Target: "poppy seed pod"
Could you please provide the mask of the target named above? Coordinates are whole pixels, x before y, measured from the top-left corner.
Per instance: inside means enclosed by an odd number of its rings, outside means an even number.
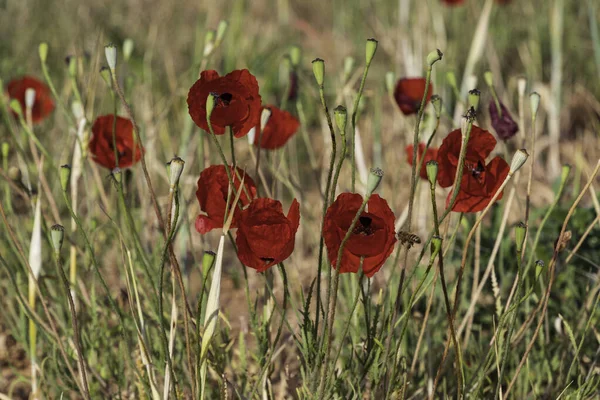
[[[60,166],[60,181],[62,190],[66,192],[67,190],[70,179],[71,171],[71,166],[67,164]]]
[[[46,63],[48,51],[48,44],[45,42],[43,42],[39,44],[38,51],[40,59],[42,63]]]
[[[431,240],[431,245],[430,249],[431,253],[430,258],[430,263],[434,263],[433,262],[441,250],[442,246],[442,238],[439,236],[433,236]]]
[[[530,102],[531,110],[533,118],[536,118],[539,107],[540,101],[540,96],[537,92],[533,92],[530,96]]]
[[[536,280],[538,279],[541,273],[545,267],[545,262],[544,264],[543,260],[537,260],[535,261],[536,275]]]
[[[437,62],[441,60],[443,56],[443,53],[438,49],[436,49],[428,54],[426,59],[429,66],[431,67]]]
[[[206,101],[206,113],[207,121],[210,121],[210,118],[212,113],[214,109],[217,96],[214,95],[216,94],[210,93],[209,94]]]
[[[221,44],[226,32],[228,28],[228,21],[224,20],[221,20],[218,24],[216,32],[215,45],[215,47],[217,47]]]
[[[1,151],[3,160],[6,160],[8,157],[10,146],[8,142],[3,142],[1,147]]]
[[[378,168],[371,168],[367,179],[367,193],[369,196],[376,190],[380,183],[383,177],[384,173],[382,169]]]
[[[523,244],[525,240],[527,229],[527,225],[523,222],[519,222],[516,227],[515,230],[515,240],[516,250],[518,254],[520,254],[523,248]]]
[[[270,118],[272,114],[272,110],[270,108],[266,107],[262,109],[261,113],[260,122],[262,128],[266,127]]]
[[[451,88],[456,89],[457,87],[456,75],[455,74],[453,71],[448,71],[446,74],[446,80],[448,84]]]
[[[62,225],[56,224],[51,227],[51,240],[55,255],[61,254],[60,253],[64,238],[64,228]]]
[[[313,73],[315,77],[316,81],[319,86],[319,87],[323,87],[324,81],[324,68],[325,70],[324,60],[319,58],[315,58],[312,62]]]
[[[216,34],[214,30],[208,30],[205,35],[204,42],[204,46],[203,53],[204,57],[205,57],[211,54],[215,47],[214,39]]]
[[[298,46],[292,46],[290,49],[289,54],[290,60],[293,67],[297,67],[300,64],[302,55],[302,51],[300,47]]]
[[[366,64],[369,66],[374,56],[377,49],[378,43],[377,39],[371,38],[367,40],[366,47]]]
[[[480,100],[480,91],[477,89],[473,89],[468,92],[468,105],[476,110],[479,106]]]
[[[112,74],[115,71],[117,62],[117,49],[115,45],[111,43],[106,46],[105,47],[105,55],[107,62],[108,66]]]
[[[178,186],[180,177],[182,173],[185,163],[185,161],[179,157],[175,156],[177,157],[172,158],[170,162],[167,164],[169,168],[169,182],[172,189]]]
[[[432,188],[435,188],[437,180],[438,170],[438,165],[437,161],[433,160],[426,162],[426,171],[429,182]]]
[[[34,88],[27,88],[25,91],[25,103],[26,109],[32,110],[34,105],[36,96],[36,92]]]
[[[529,155],[526,149],[519,149],[515,154],[511,162],[510,169],[509,173],[512,175],[513,174],[522,167],[522,166],[526,161]]]
[[[205,277],[207,276],[209,271],[213,265],[217,254],[212,251],[205,251],[203,255],[202,262],[202,276]]]
[[[345,135],[347,123],[347,111],[346,107],[340,105],[335,108],[334,112],[334,116],[336,123],[336,124],[341,135]]]

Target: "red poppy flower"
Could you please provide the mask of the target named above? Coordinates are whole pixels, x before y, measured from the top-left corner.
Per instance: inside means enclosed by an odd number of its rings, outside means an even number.
[[[396,240],[394,230],[395,217],[387,202],[378,195],[374,193],[370,198],[365,209],[359,218],[349,239],[345,244],[342,255],[340,273],[350,272],[357,273],[360,266],[360,258],[364,257],[362,269],[367,277],[372,277],[381,267],[392,252]],[[328,256],[333,268],[335,269],[340,245],[363,201],[362,195],[354,193],[341,193],[327,211],[323,231],[324,240],[327,248]]]
[[[475,212],[482,211],[489,203],[497,190],[501,185],[508,174],[510,167],[502,158],[496,157],[486,165],[486,159],[493,150],[496,144],[496,140],[491,133],[473,125],[467,147],[460,189],[452,211],[459,212]],[[443,187],[453,186],[458,163],[462,138],[461,130],[457,129],[451,132],[444,140],[438,151],[437,160],[439,166],[438,179],[439,185]],[[451,191],[446,201],[447,207],[452,195]],[[503,198],[501,193],[497,200]]]
[[[203,170],[197,183],[198,187],[196,193],[200,208],[206,215],[199,215],[196,220],[195,225],[197,231],[202,234],[207,233],[213,229],[223,227],[224,218],[228,195],[229,181],[224,165],[213,165]],[[235,186],[236,192],[240,189],[241,177],[244,177],[244,189],[239,197],[238,205],[247,206],[257,194],[255,183],[242,169],[236,167],[237,174],[232,176]],[[241,211],[239,207],[235,208],[231,227],[236,227],[238,217]],[[231,201],[236,193],[232,193]],[[231,172],[233,173],[233,169],[229,167]]]
[[[401,111],[406,115],[417,113],[419,109],[425,89],[425,84],[426,82],[424,78],[402,78],[397,83],[394,93],[394,97]],[[430,84],[427,94],[426,103],[428,103],[432,95],[432,85]]]
[[[425,157],[421,169],[419,173],[422,179],[427,180],[428,178],[426,168],[426,163],[437,158],[438,149],[429,147],[426,152]],[[407,161],[412,167],[413,161],[413,148],[415,147],[411,144],[405,148],[407,156]],[[423,152],[425,151],[426,143],[419,143],[418,148],[418,154],[417,159],[419,163],[423,156]]]
[[[282,205],[279,201],[267,198],[259,198],[252,201],[248,207],[240,213],[236,238],[236,243],[238,251],[238,257],[243,264],[260,272],[264,271],[288,258],[294,250],[295,235],[299,226],[300,215],[299,210],[299,203],[294,199],[286,217],[283,213]]]
[[[513,137],[517,133],[519,129],[518,124],[514,121],[509,112],[507,108],[501,103],[500,104],[502,114],[501,118],[498,114],[498,111],[495,102],[491,100],[489,107],[490,116],[492,125],[497,134],[499,138],[503,140],[507,140]]]
[[[117,167],[115,156],[113,137],[113,127],[114,115],[108,114],[97,118],[92,127],[92,137],[89,143],[89,149],[95,162],[111,170]],[[118,155],[118,167],[123,168],[130,167],[141,159],[143,150],[139,143],[136,143],[134,148],[135,139],[133,129],[133,124],[129,119],[118,116],[116,116],[115,137]]]
[[[28,76],[23,76],[23,77],[10,81],[7,87],[8,95],[11,99],[18,100],[24,113],[26,109],[25,98],[25,93],[27,89],[31,88],[35,90],[35,99],[32,110],[32,123],[38,123],[50,114],[54,110],[55,106],[49,89],[46,85],[35,78]],[[17,114],[13,112],[13,115],[17,118]]]
[[[295,134],[299,127],[300,123],[293,115],[286,111],[280,109],[274,106],[267,106],[262,108],[267,108],[271,110],[271,115],[261,135],[260,144],[261,148],[266,149],[276,149],[282,147]],[[258,147],[258,137],[254,144]]]
[[[210,131],[206,119],[206,101],[210,93],[218,97],[211,115],[211,123],[214,133],[219,135],[224,134],[226,126],[231,126],[236,137],[241,137],[247,134],[249,130],[259,123],[261,111],[261,99],[257,79],[246,69],[233,71],[222,77],[214,70],[203,71],[199,80],[194,83],[189,92],[187,100],[190,115],[196,125],[205,130]]]

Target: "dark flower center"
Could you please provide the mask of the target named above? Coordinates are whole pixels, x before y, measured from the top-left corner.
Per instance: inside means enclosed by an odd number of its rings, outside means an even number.
[[[353,234],[368,236],[373,234],[373,230],[371,226],[372,220],[370,217],[364,216],[360,216],[359,219],[358,223],[356,225],[353,230]]]
[[[274,258],[263,257],[259,258],[266,263],[264,264],[269,264],[273,262],[274,260]]]
[[[483,163],[482,163],[480,159],[477,163],[478,164],[465,163],[465,165],[470,174],[480,182],[482,182],[483,178],[482,173],[485,172],[485,167]]]
[[[230,103],[233,97],[234,96],[230,93],[227,92],[225,93],[220,94],[213,92],[210,93],[215,97],[215,106],[219,107],[219,106],[223,107],[227,107]]]
[[[118,151],[117,153],[119,158],[124,157],[126,154],[126,152],[124,151]],[[114,146],[112,142],[109,142],[109,146],[110,150],[114,153]]]

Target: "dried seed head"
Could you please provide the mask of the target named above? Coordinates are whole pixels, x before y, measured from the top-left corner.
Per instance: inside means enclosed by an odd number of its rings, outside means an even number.
[[[437,161],[433,160],[431,160],[426,163],[426,170],[428,179],[430,184],[433,189],[435,188],[437,179],[438,171],[438,165]]]
[[[368,176],[367,183],[367,193],[369,196],[376,190],[380,183],[383,177],[384,173],[382,169],[378,168],[371,168]]]
[[[185,161],[179,157],[175,156],[168,164],[169,168],[169,182],[172,189],[178,186],[180,177],[182,173],[185,163]]]
[[[476,110],[479,106],[480,100],[480,91],[477,89],[473,89],[468,92],[468,105]]]
[[[515,238],[516,250],[519,255],[519,258],[523,247],[523,244],[525,240],[527,230],[527,226],[528,225],[523,222],[519,222],[516,227],[515,230]]]
[[[324,72],[325,67],[324,60],[319,58],[315,58],[312,62],[313,73],[315,77],[316,81],[319,86],[319,87],[323,87],[324,81]]]
[[[529,155],[526,149],[519,149],[515,154],[511,162],[509,174],[513,174],[522,167],[524,163],[525,163],[529,156]]]
[[[106,46],[105,47],[105,55],[109,69],[113,74],[116,68],[117,60],[117,49],[115,45],[111,43]]]
[[[534,92],[530,94],[530,103],[532,115],[533,119],[537,117],[537,115],[540,103],[540,95],[536,92]]]
[[[344,136],[346,131],[347,121],[347,111],[346,107],[340,105],[335,108],[334,112],[334,116],[336,124],[341,135]]]
[[[59,254],[61,250],[64,238],[64,228],[61,224],[56,224],[51,227],[51,238],[52,244],[55,254]]]
[[[377,49],[378,43],[377,39],[371,38],[367,40],[366,47],[366,64],[369,66],[374,56]]]

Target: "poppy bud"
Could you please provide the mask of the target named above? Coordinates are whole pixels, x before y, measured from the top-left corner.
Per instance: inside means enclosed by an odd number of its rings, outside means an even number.
[[[516,229],[515,227],[515,240],[516,250],[519,255],[521,253],[523,248],[523,244],[525,240],[527,230],[527,226],[524,222],[520,222],[517,225]]]
[[[108,86],[110,89],[112,86],[110,74],[110,69],[107,67],[103,67],[100,69],[100,73],[102,78]]]
[[[60,181],[62,190],[66,192],[68,187],[69,182],[71,173],[71,166],[67,164],[60,166]]]
[[[519,149],[515,154],[511,162],[510,169],[509,173],[512,175],[513,174],[522,167],[522,166],[526,161],[529,155],[526,149]]]
[[[560,185],[564,185],[570,173],[571,167],[571,166],[567,164],[562,166],[561,177]]]
[[[62,225],[56,224],[51,227],[51,240],[55,255],[61,254],[60,253],[64,238],[64,228]]]
[[[228,27],[228,22],[225,20],[221,20],[217,26],[215,43],[215,47],[218,47],[221,43],[224,37]]]
[[[20,102],[16,99],[12,99],[9,104],[11,110],[19,116],[22,116],[22,110]]]
[[[205,279],[208,274],[209,271],[212,267],[214,263],[216,255],[217,254],[212,251],[205,251],[202,260],[202,275]]]
[[[342,136],[345,135],[346,128],[347,124],[347,110],[345,106],[340,105],[335,108],[334,113],[336,124]]]
[[[319,87],[323,87],[324,79],[324,70],[325,66],[324,64],[324,60],[319,58],[315,58],[312,62],[313,73]]]
[[[172,189],[178,186],[179,180],[183,170],[185,163],[185,161],[179,157],[175,156],[177,157],[172,158],[170,162],[167,164],[169,167],[169,182]]]
[[[393,95],[395,88],[396,77],[393,71],[388,71],[385,76],[385,84],[387,92],[389,96],[393,96]]]
[[[442,100],[440,96],[438,95],[433,95],[430,100],[433,105],[435,112],[437,120],[441,117],[442,107]]]
[[[540,101],[540,96],[537,92],[533,92],[530,96],[530,101],[532,116],[534,118],[536,118],[539,107]]]
[[[366,64],[369,66],[374,56],[377,49],[378,43],[377,39],[371,38],[367,40],[366,47]]]
[[[10,146],[8,142],[3,142],[1,147],[1,151],[3,160],[7,160]]]
[[[352,56],[348,56],[344,58],[343,73],[343,81],[346,82],[349,78],[354,68],[355,60]]]
[[[446,80],[449,86],[456,92],[458,91],[456,77],[455,73],[452,71],[448,71],[446,74]]]
[[[526,89],[527,84],[527,80],[525,78],[521,77],[517,80],[518,94],[520,98],[524,96]]]
[[[215,45],[214,40],[215,40],[215,36],[216,34],[214,30],[208,30],[205,35],[203,54],[204,56],[205,57],[211,54],[214,49]]]
[[[267,107],[261,111],[260,123],[261,121],[261,128],[263,129],[265,128],[272,114],[272,110]]]
[[[434,263],[433,262],[439,253],[441,249],[442,245],[442,238],[439,236],[433,236],[431,240],[431,244],[430,248],[431,252],[430,259],[430,263]]]
[[[489,87],[493,87],[493,75],[491,71],[486,71],[484,74],[484,80],[488,86]]]
[[[428,179],[431,186],[434,189],[436,185],[438,172],[438,165],[437,161],[433,160],[426,162],[426,170]]]
[[[132,39],[130,38],[126,38],[123,43],[123,55],[125,62],[128,62],[132,54],[134,47],[134,43]]]
[[[217,97],[214,93],[210,93],[209,94],[206,101],[206,117],[207,121],[210,121],[211,114],[214,109]]]
[[[437,50],[431,52],[428,54],[426,59],[429,66],[432,67],[436,62],[441,60],[443,56],[443,54],[439,49],[435,49]]]
[[[32,110],[35,102],[36,94],[36,93],[35,89],[31,88],[27,88],[25,91],[25,103],[26,109],[31,110]]]
[[[81,120],[85,117],[84,112],[84,110],[82,104],[78,101],[73,101],[71,108],[72,113],[77,121]]]
[[[535,264],[536,268],[536,281],[539,277],[539,276],[545,267],[545,263],[541,260],[536,260]]]
[[[72,78],[76,76],[77,68],[77,59],[75,56],[71,56],[67,58],[67,63],[69,75]]]
[[[117,58],[117,49],[115,45],[111,43],[106,46],[105,47],[105,55],[109,69],[113,74],[116,68]]]
[[[369,196],[376,190],[380,183],[383,177],[384,173],[382,169],[378,168],[371,168],[368,176],[367,183],[367,195]]]
[[[48,44],[45,42],[41,42],[38,48],[38,50],[39,56],[42,63],[46,63],[48,51]]]
[[[468,92],[468,105],[476,110],[478,108],[480,99],[480,91],[477,89],[473,89]]]
[[[290,49],[289,54],[290,60],[293,67],[297,67],[300,64],[302,55],[302,51],[300,47],[298,46],[292,46]]]

